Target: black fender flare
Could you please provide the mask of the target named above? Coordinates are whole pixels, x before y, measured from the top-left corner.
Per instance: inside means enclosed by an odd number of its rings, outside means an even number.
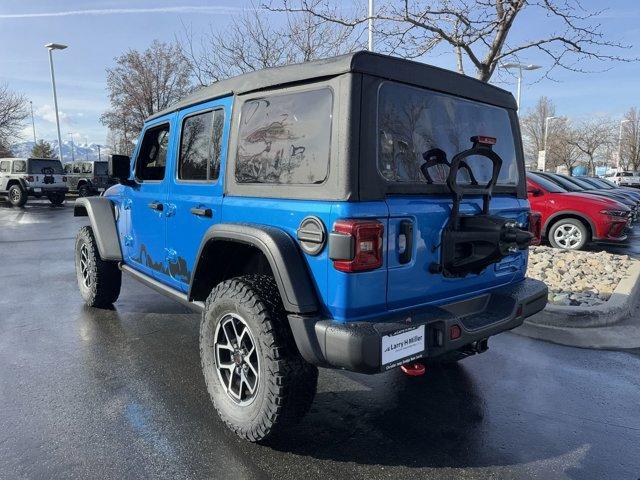
[[[558,217],[565,216],[571,216],[576,218],[588,224],[590,228],[593,239],[597,238],[597,232],[596,227],[593,221],[584,214],[580,212],[571,210],[563,210],[550,215],[543,226],[542,231],[543,235],[546,236],[548,229],[555,221]]]
[[[76,200],[74,207],[74,217],[88,216],[89,218],[100,256],[103,260],[114,261],[122,261],[123,257],[117,231],[114,210],[114,205],[112,201],[105,197],[81,197]]]
[[[297,243],[290,235],[280,228],[266,225],[241,223],[224,223],[211,226],[206,232],[201,242],[196,259],[196,265],[192,273],[188,296],[189,300],[193,299],[192,289],[196,278],[207,268],[206,261],[202,259],[202,254],[208,243],[214,241],[224,241],[237,242],[253,246],[262,252],[266,258],[273,273],[286,311],[297,313],[310,313],[318,311],[318,303],[314,287],[301,252]]]
[[[10,191],[9,190],[13,184],[18,183],[22,190],[27,191],[28,191],[28,188],[25,182],[22,178],[13,178],[15,179],[10,179],[7,183],[6,191]]]

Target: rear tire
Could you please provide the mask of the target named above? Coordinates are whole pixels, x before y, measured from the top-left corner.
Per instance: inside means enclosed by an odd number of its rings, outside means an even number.
[[[295,344],[275,281],[272,277],[264,275],[248,275],[221,282],[211,293],[206,302],[200,328],[200,349],[203,372],[208,390],[214,406],[223,422],[240,437],[253,442],[262,441],[296,423],[308,412],[316,392],[318,373],[317,368],[302,359]]]
[[[552,247],[567,250],[579,250],[583,248],[589,239],[589,235],[586,227],[580,220],[573,218],[565,218],[557,221],[550,227],[549,232],[548,239]]]
[[[104,261],[100,257],[91,227],[86,226],[81,228],[76,237],[75,250],[75,265],[78,284],[81,295],[87,306],[93,307],[104,308],[111,306],[118,298],[120,291],[122,274],[115,261]]]
[[[85,197],[90,196],[91,193],[89,187],[85,184],[84,184],[78,188],[78,196],[81,197]]]
[[[49,194],[48,197],[49,201],[54,205],[59,206],[63,204],[65,200],[65,195],[60,193]]]
[[[24,206],[27,202],[28,196],[26,190],[22,189],[20,185],[15,184],[10,187],[8,194],[8,197],[10,202],[13,206],[20,207]]]

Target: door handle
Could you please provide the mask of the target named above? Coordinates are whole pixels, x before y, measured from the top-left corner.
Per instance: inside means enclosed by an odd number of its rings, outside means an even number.
[[[164,207],[163,208],[163,204],[159,202],[152,202],[148,204],[148,207],[154,210],[162,212]]]
[[[205,217],[210,218],[212,218],[213,214],[212,210],[209,208],[202,208],[194,207],[190,209],[190,211],[193,215]]]

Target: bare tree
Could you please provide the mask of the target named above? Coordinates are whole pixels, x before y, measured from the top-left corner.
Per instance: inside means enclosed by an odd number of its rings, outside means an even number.
[[[580,123],[575,127],[573,135],[567,140],[569,144],[574,146],[586,157],[587,161],[588,170],[591,175],[595,174],[595,164],[596,158],[606,147],[612,143],[613,139],[612,123],[610,119],[603,117],[594,117]]]
[[[474,67],[478,79],[488,82],[501,62],[530,50],[540,52],[550,59],[549,71],[556,67],[578,72],[584,71],[584,60],[607,61],[630,61],[635,59],[612,53],[630,47],[606,38],[597,20],[604,10],[589,10],[578,0],[435,0],[427,1],[391,0],[376,11],[378,44],[378,50],[412,58],[419,57],[441,43],[447,45],[455,52],[458,70],[463,74],[465,61]],[[368,13],[357,7],[365,2],[359,2],[352,8],[340,8],[341,2],[326,0],[272,0],[264,7],[273,11],[297,14],[302,13],[310,14],[323,21],[329,22],[361,32],[368,20]],[[515,21],[525,13],[545,17],[545,28],[535,28],[515,39],[511,33],[517,29]]]
[[[551,126],[547,142],[547,169],[553,171],[559,166],[564,166],[569,173],[577,165],[581,158],[582,154],[580,150],[575,144],[576,130],[569,120],[565,118],[560,118],[554,122],[553,132]]]
[[[7,84],[0,84],[0,145],[4,145],[5,153],[9,152],[9,147],[18,135],[28,115],[26,98],[22,95],[10,90]]]
[[[554,127],[553,122],[546,122],[546,118],[555,116],[556,111],[554,103],[548,97],[542,96],[538,101],[535,106],[520,118],[521,127],[524,141],[525,153],[529,163],[533,163],[537,157],[538,152],[545,149],[544,141],[547,125],[549,123],[549,130],[552,131]]]
[[[311,14],[299,13],[288,15],[283,25],[273,25],[265,11],[252,5],[242,15],[231,17],[229,25],[222,30],[211,26],[209,32],[196,39],[190,28],[185,27],[180,42],[184,56],[189,59],[197,82],[204,86],[226,78],[261,69],[324,58],[359,49],[362,45],[352,34],[351,29],[319,19]]]
[[[640,114],[634,106],[624,116],[624,123],[620,124],[621,129],[620,146],[620,164],[626,168],[630,168],[634,171],[640,170]]]
[[[167,107],[187,94],[192,90],[190,65],[177,44],[170,44],[154,40],[148,49],[143,52],[130,50],[115,59],[116,66],[107,69],[107,86],[109,93],[111,108],[101,116],[101,122],[118,137],[123,146],[129,145],[128,151],[139,133],[145,119],[149,116]]]

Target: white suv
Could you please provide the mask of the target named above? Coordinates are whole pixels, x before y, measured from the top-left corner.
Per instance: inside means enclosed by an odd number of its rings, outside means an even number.
[[[0,158],[0,195],[7,196],[11,204],[15,206],[24,206],[29,196],[33,196],[37,198],[44,196],[48,198],[53,205],[60,205],[64,202],[66,193],[68,192],[67,181],[61,162],[56,159],[22,158]]]
[[[640,187],[640,177],[638,172],[622,171],[621,172],[617,172],[607,177],[611,181],[615,183],[620,186]]]

